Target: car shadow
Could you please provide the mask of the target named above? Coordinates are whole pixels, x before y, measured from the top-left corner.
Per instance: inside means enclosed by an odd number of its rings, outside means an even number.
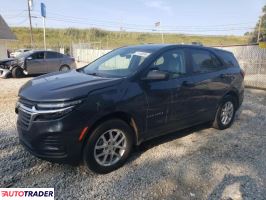
[[[207,123],[205,123],[188,128],[178,131],[177,131],[160,136],[157,137],[146,141],[142,143],[138,146],[134,146],[134,149],[131,157],[133,160],[129,159],[130,161],[130,162],[134,160],[142,154],[143,153],[152,148],[165,143],[178,139],[185,137],[195,132],[212,127],[211,126],[209,122]]]

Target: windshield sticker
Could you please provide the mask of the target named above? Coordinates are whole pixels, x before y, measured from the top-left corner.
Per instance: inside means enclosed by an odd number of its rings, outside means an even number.
[[[133,55],[144,57],[148,57],[150,54],[151,53],[137,51],[137,53],[136,51]]]

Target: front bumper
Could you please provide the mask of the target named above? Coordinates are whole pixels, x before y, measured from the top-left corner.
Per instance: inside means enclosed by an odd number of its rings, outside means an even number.
[[[4,69],[0,68],[0,78],[7,78],[11,73],[12,72],[8,69]]]
[[[78,111],[65,117],[57,120],[45,121],[38,121],[32,122],[29,128],[24,128],[26,127],[22,125],[20,113],[18,116],[17,127],[20,142],[29,152],[37,157],[50,161],[60,163],[65,163],[75,165],[79,164],[81,159],[82,151],[82,142],[79,141],[79,136],[84,127],[87,123],[77,117]]]

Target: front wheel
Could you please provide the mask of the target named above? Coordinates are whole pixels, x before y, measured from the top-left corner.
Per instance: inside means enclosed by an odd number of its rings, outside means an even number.
[[[113,119],[105,122],[98,126],[91,134],[91,135],[86,142],[84,149],[83,156],[84,163],[86,164],[89,169],[95,172],[103,174],[104,173],[108,173],[120,167],[125,163],[127,158],[128,158],[132,148],[133,143],[132,140],[133,131],[129,125],[123,121],[118,119]]]
[[[11,74],[12,72],[12,77],[17,78],[22,78],[24,76],[23,69],[19,67],[16,67],[12,69]]]
[[[236,106],[235,99],[231,96],[226,96],[222,101],[219,106],[214,120],[213,125],[214,128],[222,130],[227,128],[231,126],[234,120],[236,110]]]

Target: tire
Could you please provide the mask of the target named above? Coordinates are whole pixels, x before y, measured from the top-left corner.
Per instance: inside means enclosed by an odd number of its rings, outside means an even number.
[[[67,65],[62,65],[59,70],[60,71],[65,72],[70,70],[70,67]]]
[[[214,121],[213,122],[213,127],[217,129],[222,130],[230,127],[232,124],[234,120],[236,109],[236,100],[234,97],[230,96],[225,96],[222,100],[217,110]],[[227,119],[226,117],[227,115]]]
[[[19,67],[15,67],[14,69],[13,67],[11,74],[12,72],[12,77],[17,78],[22,78],[24,75],[23,70]]]
[[[87,167],[91,170],[97,173],[103,174],[108,173],[115,170],[123,165],[126,161],[129,156],[132,149],[133,141],[133,132],[131,128],[128,124],[121,120],[117,119],[111,119],[101,124],[96,128],[93,131],[90,136],[86,141],[85,146],[83,152],[83,160]],[[116,145],[120,142],[119,148],[114,147],[115,142],[110,141],[110,134],[112,134],[113,141],[116,141]]]

